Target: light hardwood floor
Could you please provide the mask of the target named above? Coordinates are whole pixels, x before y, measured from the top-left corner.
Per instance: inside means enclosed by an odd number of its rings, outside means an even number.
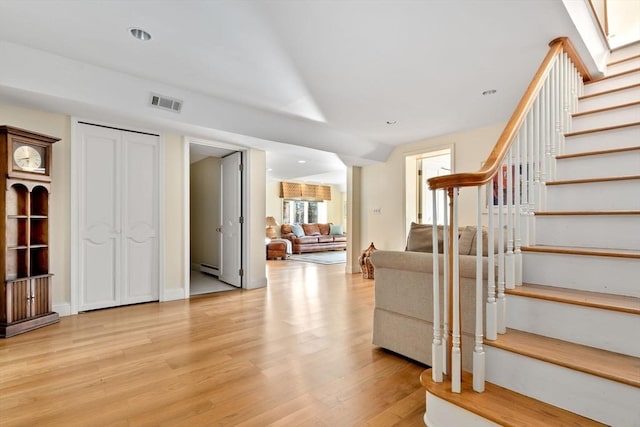
[[[425,367],[374,347],[371,343],[373,300],[373,280],[362,279],[362,274],[345,275],[343,264],[327,266],[293,261],[268,261],[269,287],[256,290],[226,292],[165,303],[152,303],[98,311],[62,318],[60,323],[0,341],[0,426],[144,426],[167,425],[204,426],[422,426],[425,394],[418,378]]]

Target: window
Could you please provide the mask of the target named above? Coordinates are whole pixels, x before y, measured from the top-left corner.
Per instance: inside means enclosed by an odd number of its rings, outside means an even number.
[[[283,199],[282,222],[284,224],[315,223],[327,223],[327,203],[324,201],[311,201],[301,200]]]

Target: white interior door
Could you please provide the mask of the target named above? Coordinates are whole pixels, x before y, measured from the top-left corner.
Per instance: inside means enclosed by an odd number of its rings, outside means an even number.
[[[78,273],[79,311],[157,300],[159,292],[158,267],[158,225],[159,205],[158,201],[159,147],[159,136],[129,132],[121,130],[79,123],[79,168],[78,172],[79,204],[79,230]]]
[[[111,129],[84,125],[80,125],[80,171],[79,188],[81,196],[79,219],[80,237],[79,260],[79,310],[88,310],[118,305],[121,297],[118,282],[121,253],[120,214],[121,187],[120,180],[121,175],[118,160],[120,156],[120,135],[118,131]]]
[[[122,235],[123,243],[122,254],[123,288],[121,304],[129,304],[157,300],[159,291],[158,286],[158,185],[159,145],[157,136],[130,132],[123,132],[123,163],[125,164],[123,194],[125,202],[122,207]]]
[[[242,155],[239,151],[222,158],[221,166],[221,215],[222,223],[219,228],[221,234],[220,245],[220,264],[219,279],[234,286],[241,287],[241,251],[242,223],[241,194],[242,188],[241,173]]]

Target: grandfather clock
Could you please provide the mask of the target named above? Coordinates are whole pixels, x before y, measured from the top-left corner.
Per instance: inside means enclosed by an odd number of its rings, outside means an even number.
[[[49,272],[49,199],[51,179],[52,144],[60,139],[8,126],[0,126],[0,179],[5,190],[4,198],[0,196],[0,227],[3,240],[0,246],[0,270],[4,275],[4,280],[0,284],[0,337],[5,338],[59,321],[58,313],[52,312],[52,276]]]

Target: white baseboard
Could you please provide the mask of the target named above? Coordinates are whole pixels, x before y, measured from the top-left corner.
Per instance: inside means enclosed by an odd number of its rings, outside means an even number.
[[[63,303],[61,304],[54,304],[52,308],[54,313],[55,312],[56,312],[62,317],[71,315],[71,308],[70,303]]]
[[[165,289],[162,297],[160,301],[163,302],[184,299],[189,297],[187,295],[185,298],[185,292],[184,288],[174,288],[172,289]]]

